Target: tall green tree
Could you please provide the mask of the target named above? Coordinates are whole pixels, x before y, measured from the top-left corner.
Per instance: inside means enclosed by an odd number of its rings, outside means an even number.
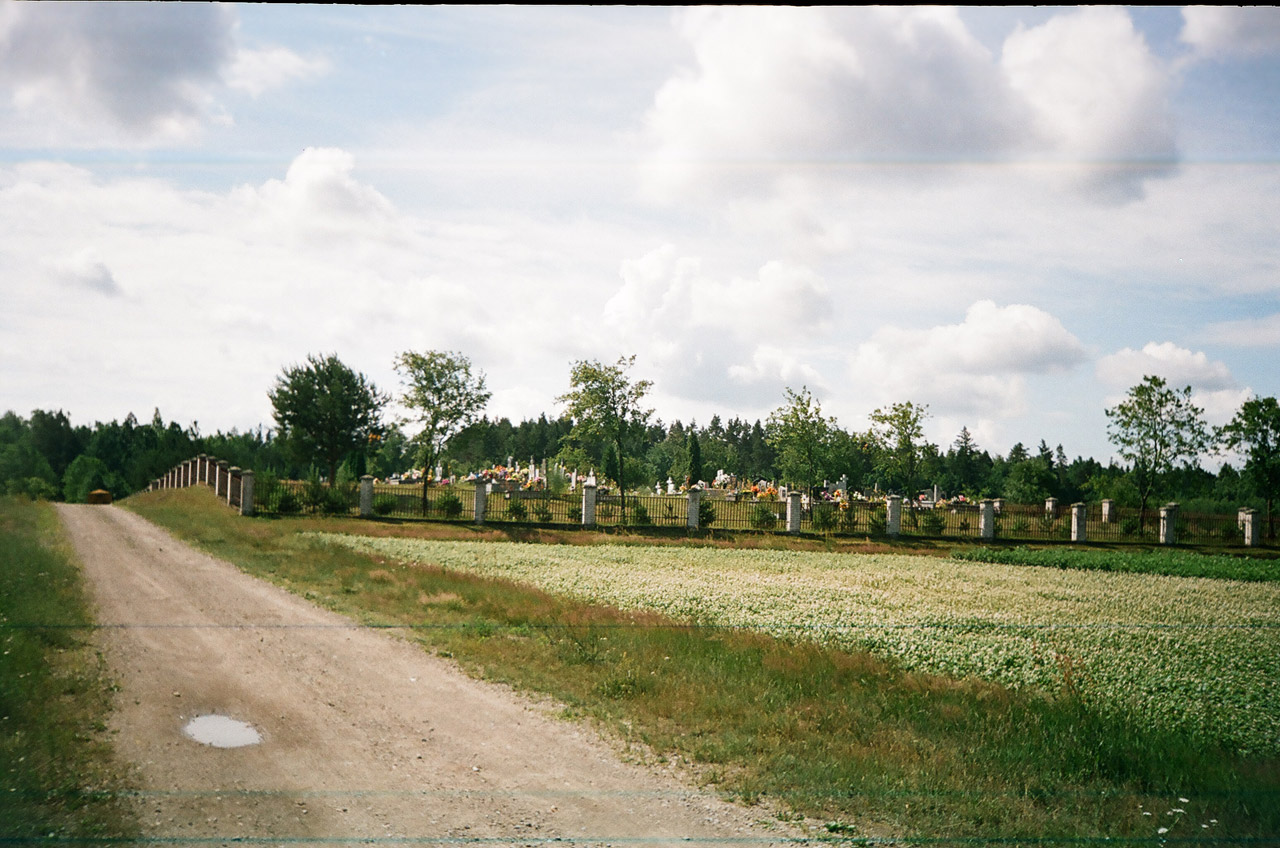
[[[822,479],[830,461],[835,433],[838,429],[835,419],[823,417],[820,402],[812,396],[806,385],[798,393],[786,387],[786,403],[771,413],[765,425],[766,441],[776,452],[776,464],[779,472],[787,482],[800,484],[811,493]]]
[[[305,364],[288,367],[280,375],[269,395],[280,434],[300,462],[318,461],[327,467],[330,485],[336,480],[338,464],[353,451],[366,449],[371,436],[380,431],[381,413],[388,399],[361,373],[354,372],[334,355],[319,356],[309,355]]]
[[[395,359],[395,367],[405,386],[400,401],[415,414],[408,420],[420,427],[413,439],[423,471],[424,486],[422,502],[424,514],[427,508],[427,495],[431,471],[443,451],[446,442],[474,422],[483,411],[491,396],[485,385],[485,375],[478,371],[473,373],[471,361],[460,353],[445,351],[428,351],[424,353],[404,352]]]
[[[622,497],[622,508],[625,515],[627,438],[632,431],[642,431],[653,411],[644,407],[643,400],[653,386],[650,380],[634,380],[628,375],[636,358],[622,356],[612,365],[605,365],[596,360],[575,362],[571,369],[569,391],[557,398],[557,402],[565,405],[565,412],[573,421],[570,439],[581,444],[596,442],[607,450],[611,448],[617,456],[616,480]]]
[[[1273,540],[1276,535],[1273,506],[1275,500],[1280,494],[1280,405],[1275,397],[1256,397],[1244,402],[1231,421],[1217,432],[1218,441],[1228,450],[1242,450],[1245,457],[1244,476],[1259,496],[1265,499],[1267,511],[1268,534]]]
[[[700,443],[696,431],[691,431],[689,435],[688,447],[689,465],[689,483],[690,487],[697,485],[703,478],[703,463]]]
[[[879,448],[878,472],[883,475],[889,489],[898,488],[906,497],[913,497],[923,484],[923,469],[926,453],[926,443],[923,430],[923,422],[928,416],[927,405],[918,405],[912,402],[893,403],[888,409],[877,409],[869,415],[872,425],[871,431]]]
[[[1210,435],[1203,418],[1203,410],[1192,403],[1190,386],[1180,390],[1170,389],[1163,378],[1147,375],[1138,386],[1131,387],[1125,400],[1105,411],[1108,419],[1108,437],[1121,457],[1131,463],[1130,472],[1139,495],[1140,527],[1145,527],[1146,509],[1150,498],[1156,491],[1162,480],[1179,462],[1196,460],[1210,445]]]

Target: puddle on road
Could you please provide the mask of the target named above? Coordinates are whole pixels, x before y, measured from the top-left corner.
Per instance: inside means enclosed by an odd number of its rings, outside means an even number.
[[[183,731],[187,736],[203,744],[219,748],[235,748],[259,744],[262,736],[251,724],[222,715],[210,714],[196,717],[186,724]]]

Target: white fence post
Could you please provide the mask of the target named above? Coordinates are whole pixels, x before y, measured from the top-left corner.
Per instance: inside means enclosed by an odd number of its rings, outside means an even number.
[[[995,536],[995,516],[994,501],[991,499],[984,499],[980,502],[979,509],[979,534],[981,539],[989,541],[993,540]]]
[[[1242,521],[1243,527],[1244,544],[1251,547],[1259,545],[1261,541],[1261,523],[1258,519],[1259,515],[1258,511],[1253,509],[1242,510],[1243,517]]]
[[[1102,502],[1101,519],[1102,523],[1107,524],[1113,523],[1115,518],[1114,503],[1113,499],[1104,499]]]
[[[1159,540],[1160,545],[1173,545],[1177,543],[1176,522],[1179,508],[1177,503],[1170,503],[1160,509]]]
[[[1087,517],[1087,506],[1083,503],[1073,503],[1071,509],[1071,537],[1073,542],[1081,543],[1085,543],[1087,539],[1086,523]]]
[[[241,492],[240,515],[245,516],[252,516],[255,510],[254,495],[254,481],[255,479],[253,470],[244,470],[241,476]]]
[[[886,499],[886,534],[895,539],[900,535],[901,525],[902,497],[898,495],[889,495]]]
[[[596,523],[596,481],[593,474],[584,483],[582,489],[582,511],[581,522],[583,527],[593,527]]]
[[[802,500],[802,493],[793,491],[788,493],[787,500],[787,533],[798,534],[801,528],[801,522],[803,513]]]

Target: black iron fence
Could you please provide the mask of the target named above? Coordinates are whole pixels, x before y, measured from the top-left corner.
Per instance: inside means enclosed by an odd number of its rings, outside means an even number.
[[[816,502],[804,506],[799,499],[742,497],[714,491],[702,493],[696,509],[687,495],[593,495],[595,526],[774,532],[793,531],[831,536],[1010,541],[1166,544],[1243,546],[1249,519],[1261,530],[1251,544],[1276,547],[1277,540],[1268,537],[1260,515],[1195,513],[1176,510],[1118,508],[1110,502],[1075,506],[1010,504],[1003,501],[926,504],[900,500],[891,508],[887,500]],[[153,489],[207,484],[232,507],[245,514],[358,516],[571,527],[582,527],[587,503],[583,492],[529,491],[496,487],[479,496],[473,484],[432,486],[424,493],[422,484],[401,485],[373,483],[371,479],[331,485],[317,481],[289,481],[232,468],[210,457],[199,457],[177,466],[153,484]],[[984,527],[982,509],[990,509]]]

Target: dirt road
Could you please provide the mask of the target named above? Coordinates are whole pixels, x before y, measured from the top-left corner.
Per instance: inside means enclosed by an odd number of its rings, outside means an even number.
[[[505,688],[469,679],[451,665],[388,633],[366,629],[186,546],[126,509],[63,505],[58,510],[84,566],[96,603],[102,643],[120,691],[111,723],[120,756],[135,766],[146,836],[211,845],[249,838],[260,844],[369,843],[540,845],[553,839],[569,844],[780,845],[797,835],[757,811],[735,807],[681,783],[670,774],[625,762],[589,730],[548,716],[547,710]],[[215,713],[250,723],[263,735],[260,744],[237,748],[208,747],[184,735],[183,727],[192,717]]]

